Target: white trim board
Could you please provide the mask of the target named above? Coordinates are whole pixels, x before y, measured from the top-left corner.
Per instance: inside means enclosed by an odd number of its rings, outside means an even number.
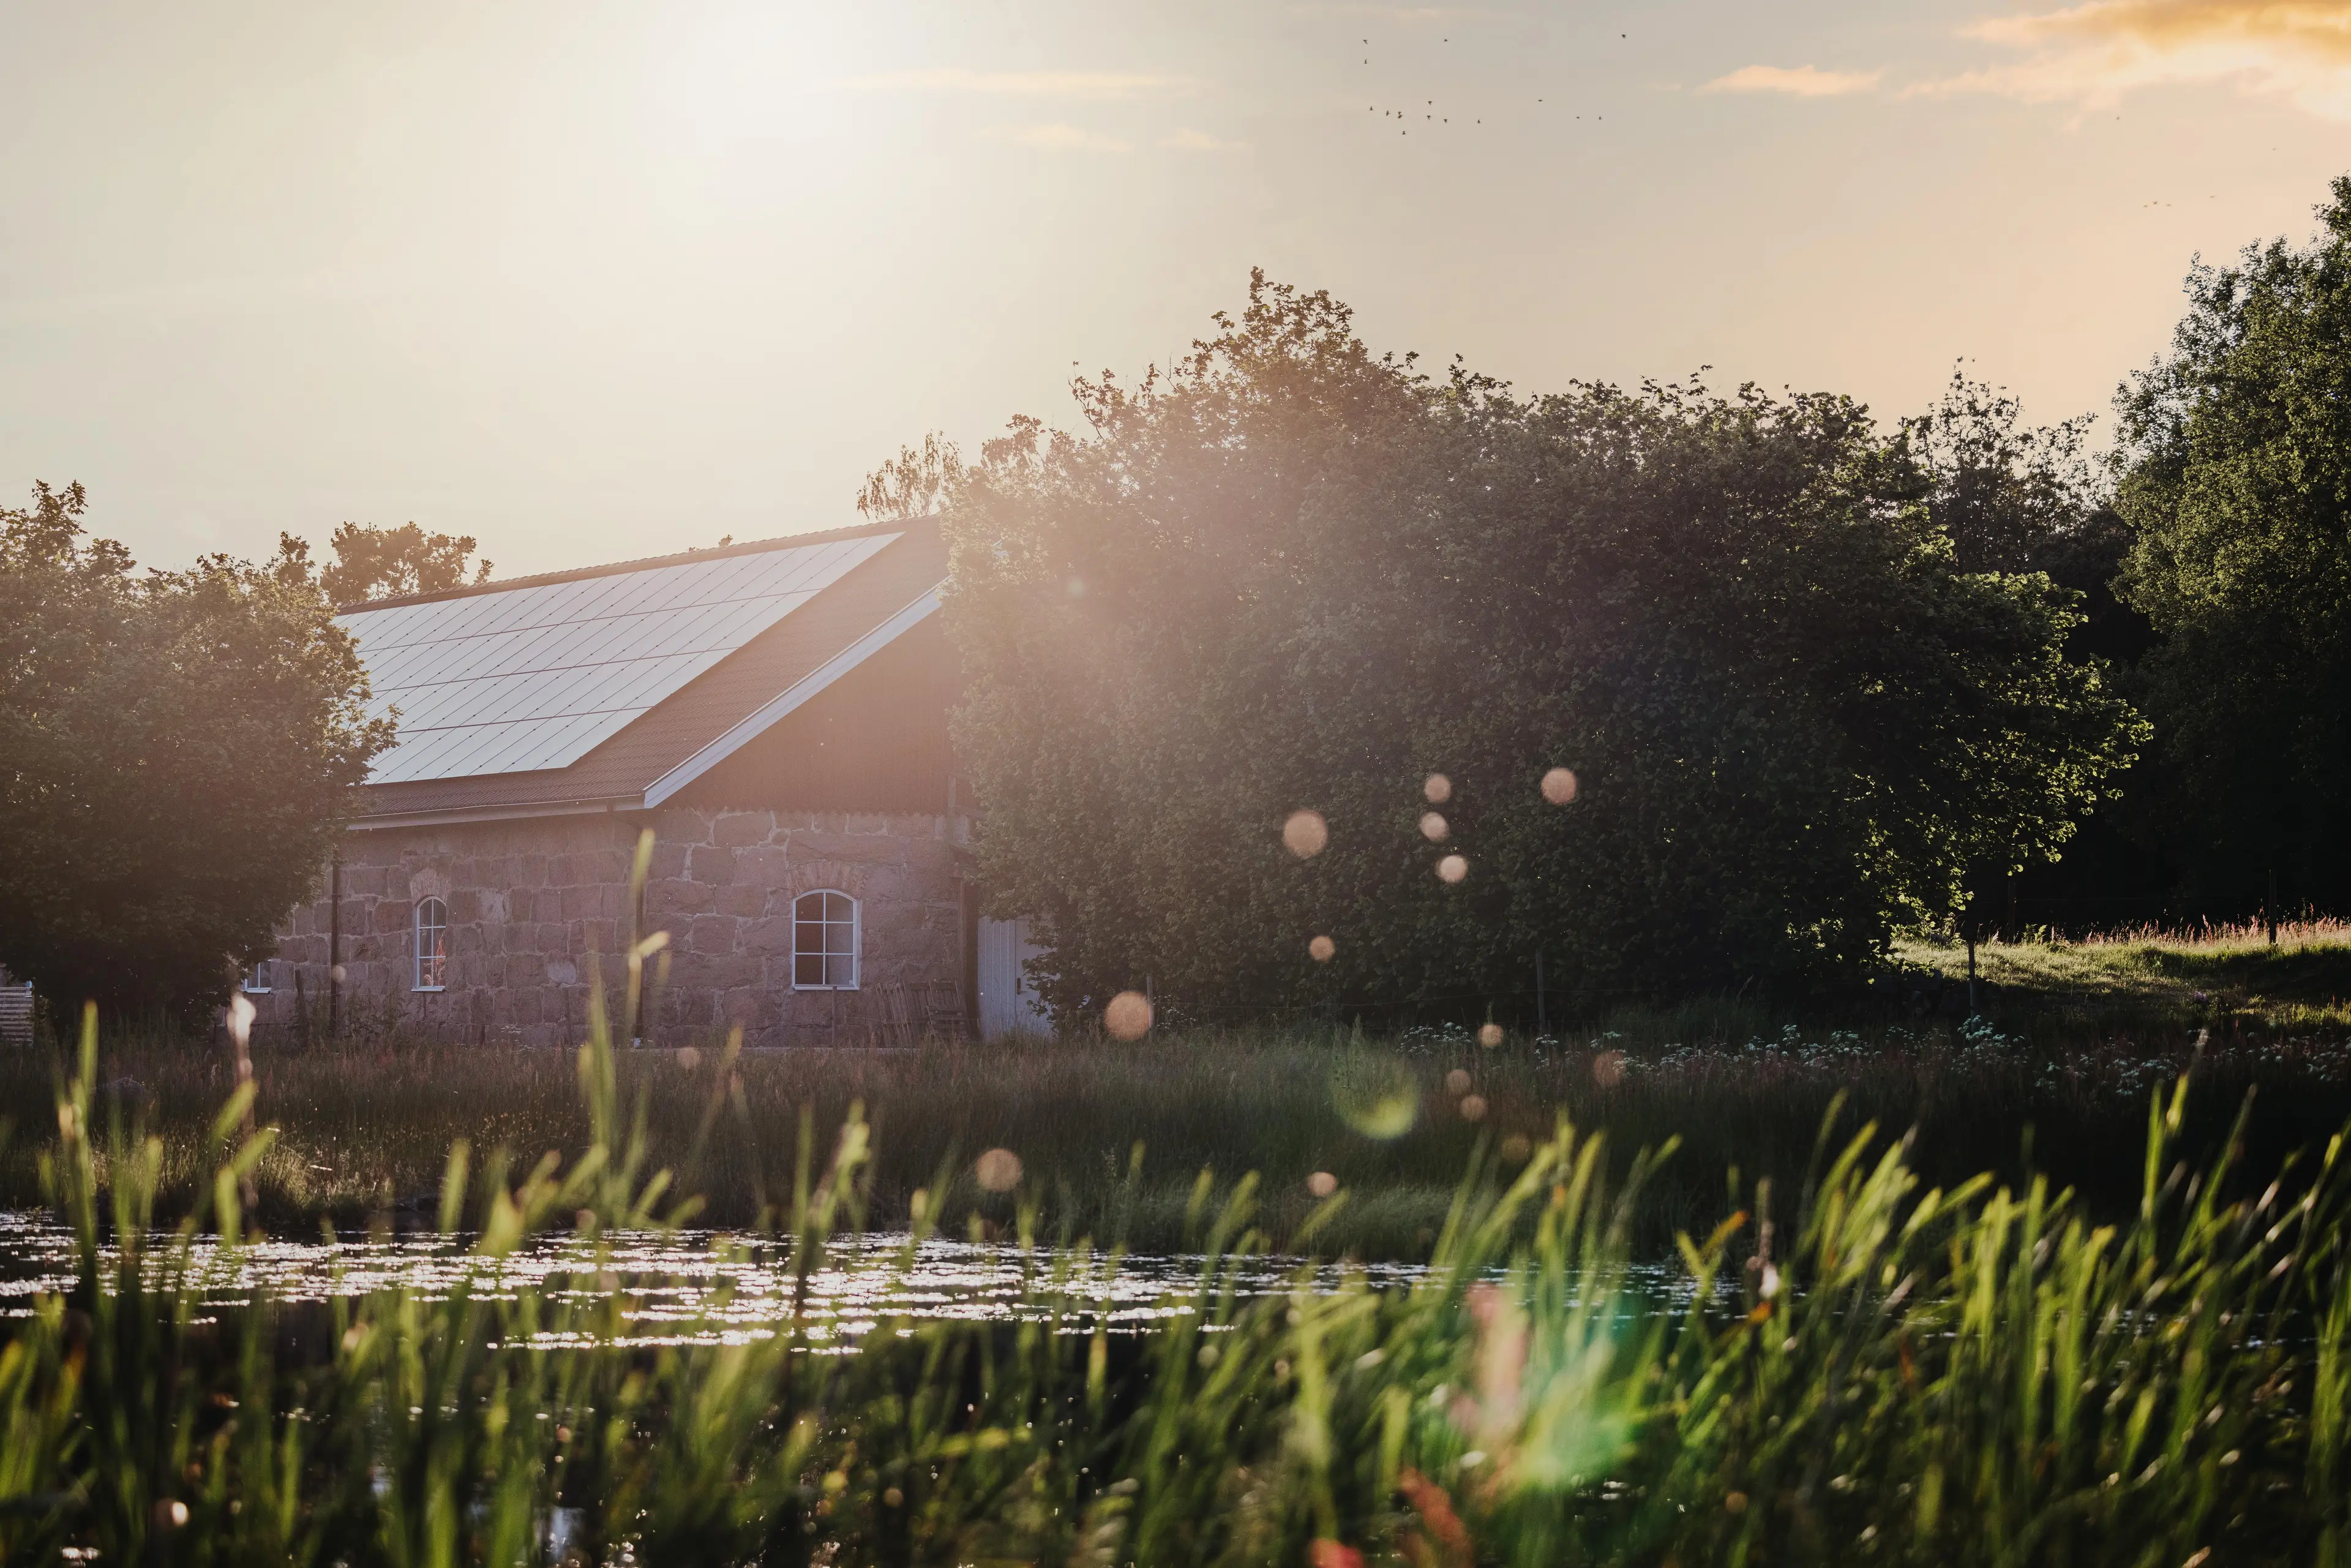
[[[895,639],[939,610],[942,583],[931,589],[653,782],[644,791],[643,805],[647,808],[658,807],[769,728],[827,689]]]

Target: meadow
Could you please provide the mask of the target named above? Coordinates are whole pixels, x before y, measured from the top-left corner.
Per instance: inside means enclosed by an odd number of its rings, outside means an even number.
[[[952,1229],[972,1214],[1001,1226],[1010,1210],[969,1177],[969,1162],[992,1147],[1022,1160],[1048,1235],[1120,1234],[1142,1249],[1176,1246],[1201,1171],[1224,1187],[1254,1174],[1262,1228],[1286,1247],[1317,1206],[1310,1183],[1327,1174],[1356,1197],[1320,1234],[1322,1250],[1377,1260],[1426,1257],[1475,1149],[1516,1155],[1549,1135],[1560,1118],[1607,1134],[1615,1171],[1673,1137],[1677,1152],[1646,1181],[1630,1232],[1642,1256],[1671,1258],[1676,1231],[1709,1226],[1734,1178],[1800,1179],[1834,1103],[1843,1131],[1868,1122],[1911,1135],[1910,1164],[1945,1185],[1988,1170],[2014,1184],[2046,1176],[2103,1221],[2126,1219],[2138,1200],[2137,1157],[2148,1094],[2188,1071],[2195,1085],[2178,1139],[2200,1162],[2215,1153],[2243,1109],[2247,1161],[2267,1167],[2351,1120],[2351,1035],[2336,1016],[2351,988],[2351,939],[2333,926],[2289,927],[2274,950],[2257,931],[1987,946],[1978,952],[1982,1016],[1953,1018],[1965,957],[1955,946],[1907,947],[1912,983],[1810,1024],[1727,1001],[1632,1010],[1549,1038],[1510,1034],[1489,1050],[1466,1028],[1427,1027],[1373,1039],[1339,1025],[1197,1030],[1127,1044],[1102,1039],[933,1043],[913,1051],[728,1053],[722,1039],[693,1051],[619,1051],[614,1071],[644,1108],[647,1149],[705,1198],[710,1223],[752,1225],[790,1162],[803,1119],[836,1127],[856,1108],[878,1135],[870,1190],[874,1224],[904,1226],[914,1190],[932,1189]],[[442,1046],[385,1035],[336,1046],[256,1041],[256,1114],[277,1134],[252,1176],[257,1220],[277,1234],[421,1224],[434,1211],[449,1147],[577,1155],[590,1134],[569,1051]],[[141,1117],[162,1142],[157,1197],[167,1215],[183,1212],[207,1189],[210,1113],[235,1083],[228,1044],[131,1032],[101,1051],[96,1114]],[[0,1052],[0,1106],[44,1105],[60,1080],[53,1053]],[[39,1202],[38,1136],[0,1145],[0,1207]],[[965,1173],[940,1193],[942,1165]]]

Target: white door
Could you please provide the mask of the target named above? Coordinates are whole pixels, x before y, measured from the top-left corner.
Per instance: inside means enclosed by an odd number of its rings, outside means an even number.
[[[1024,971],[1024,963],[1045,951],[1029,940],[1026,920],[1004,921],[983,918],[978,921],[977,941],[978,1019],[982,1038],[994,1038],[1011,1033],[1050,1033],[1050,1021]]]

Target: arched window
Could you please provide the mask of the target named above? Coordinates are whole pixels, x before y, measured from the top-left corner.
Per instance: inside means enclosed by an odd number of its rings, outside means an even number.
[[[856,989],[858,985],[859,927],[857,901],[839,891],[820,890],[802,894],[794,903],[794,988]]]
[[[447,918],[445,903],[438,897],[429,897],[418,902],[415,908],[414,986],[417,990],[441,990],[445,983],[447,962]]]

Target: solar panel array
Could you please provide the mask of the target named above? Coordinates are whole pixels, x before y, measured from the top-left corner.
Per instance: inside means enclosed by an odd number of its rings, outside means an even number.
[[[355,636],[372,685],[371,716],[398,710],[396,744],[374,760],[370,782],[392,783],[565,768],[901,536],[884,533],[347,613],[338,622]]]

